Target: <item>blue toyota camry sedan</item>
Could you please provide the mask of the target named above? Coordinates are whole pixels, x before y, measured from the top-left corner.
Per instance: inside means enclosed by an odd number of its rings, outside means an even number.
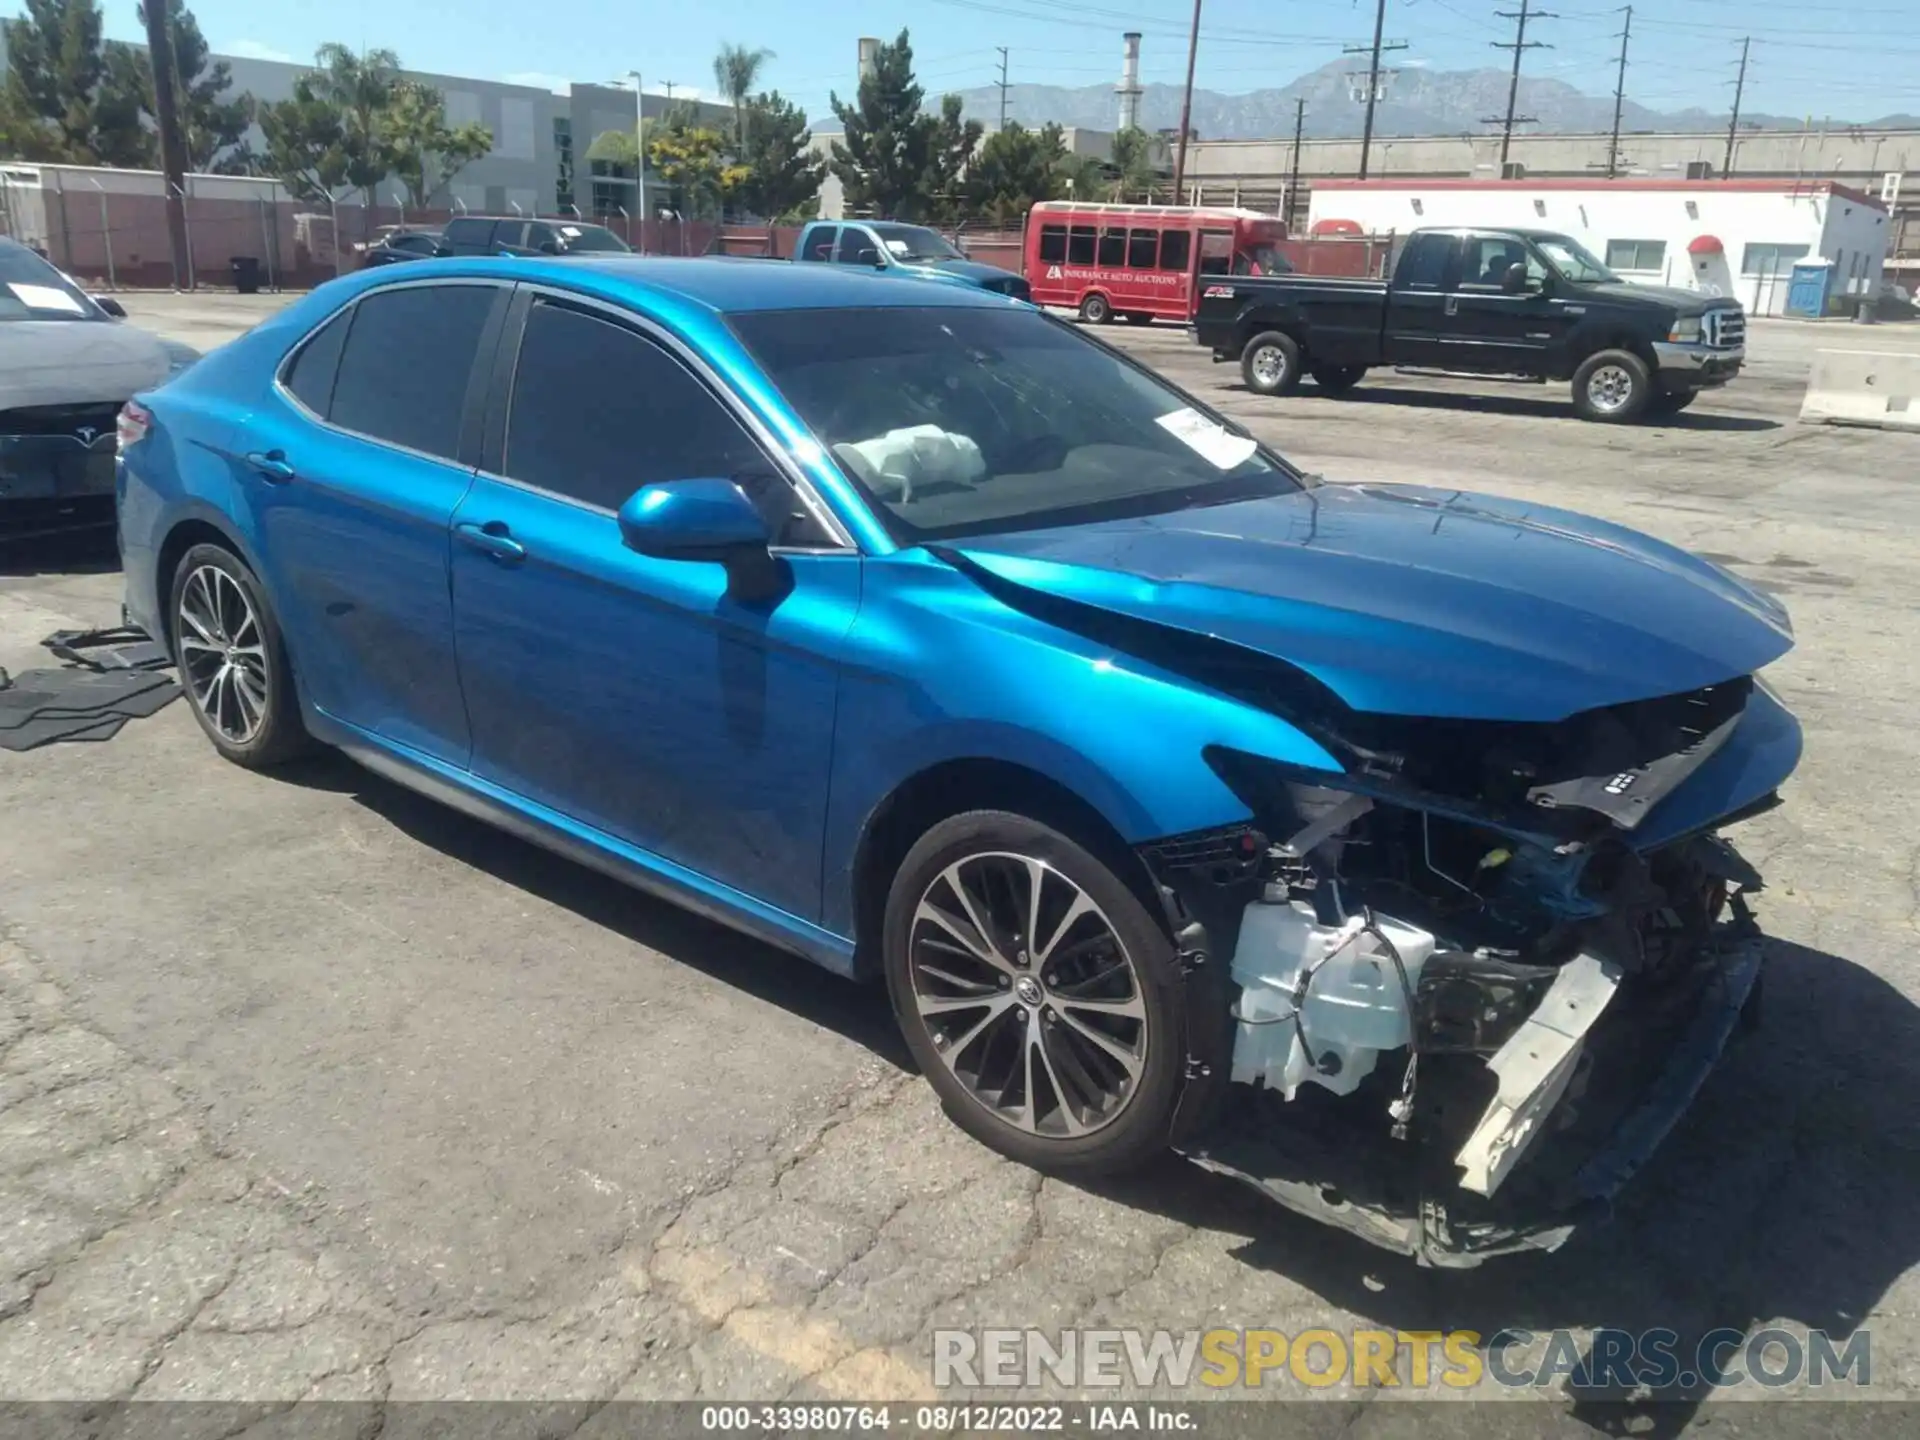
[[[1306,1212],[1437,1265],[1556,1244],[1621,1186],[1673,1125],[1757,1004],[1763,945],[1746,898],[1761,882],[1719,832],[1774,804],[1800,753],[1799,727],[1758,673],[1792,644],[1783,609],[1707,561],[1617,526],[1539,506],[1432,488],[1320,483],[1142,365],[1023,303],[970,288],[760,261],[451,259],[373,270],[326,286],[122,412],[118,508],[130,616],[173,649],[199,725],[221,756],[263,770],[318,745],[846,976],[883,978],[909,1047],[954,1121],[1007,1156],[1070,1176],[1110,1173],[1172,1148]]]

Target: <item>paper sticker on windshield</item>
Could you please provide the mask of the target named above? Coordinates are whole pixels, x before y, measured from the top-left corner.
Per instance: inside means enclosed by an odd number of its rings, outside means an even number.
[[[903,256],[908,255],[910,247],[907,241],[895,238],[890,238],[885,241],[886,246],[893,254]]]
[[[1191,408],[1183,408],[1157,418],[1157,423],[1186,444],[1208,462],[1223,471],[1235,468],[1253,455],[1258,443],[1253,438],[1233,435],[1221,425],[1208,419]]]
[[[563,226],[560,227],[560,233],[569,238],[578,238],[582,233],[581,228],[574,226]]]
[[[79,301],[65,291],[55,287],[18,283],[9,283],[8,288],[21,303],[34,310],[52,310],[75,314],[85,314],[84,310]]]

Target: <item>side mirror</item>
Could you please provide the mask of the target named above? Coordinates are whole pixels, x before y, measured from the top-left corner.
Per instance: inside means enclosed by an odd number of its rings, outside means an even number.
[[[108,315],[115,319],[127,319],[127,312],[121,302],[111,296],[92,296],[94,302]]]
[[[784,588],[785,568],[769,553],[770,531],[758,508],[735,480],[719,478],[697,478],[644,486],[621,506],[617,518],[624,545],[637,553],[662,559],[715,562],[726,565],[729,595],[745,600],[774,599]]]
[[[1503,276],[1502,287],[1503,291],[1510,294],[1522,293],[1527,289],[1528,273],[1527,266],[1523,263],[1515,263],[1507,268]]]

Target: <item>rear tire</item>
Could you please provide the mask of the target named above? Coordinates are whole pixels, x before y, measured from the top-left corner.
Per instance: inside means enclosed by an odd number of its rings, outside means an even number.
[[[1639,417],[1647,409],[1653,390],[1650,368],[1639,357],[1626,350],[1604,350],[1588,358],[1575,372],[1572,385],[1574,407],[1581,418],[1602,423],[1628,423]]]
[[[894,1010],[910,1050],[952,1120],[991,1149],[1038,1170],[1085,1177],[1116,1174],[1147,1161],[1167,1147],[1184,1086],[1184,990],[1172,943],[1130,887],[1096,856],[1060,831],[1008,811],[974,811],[939,822],[912,847],[892,881],[883,927],[883,965]]]
[[[1367,366],[1318,366],[1311,371],[1312,377],[1321,391],[1329,395],[1341,395],[1353,389],[1367,373]]]
[[[172,579],[168,612],[175,660],[191,711],[220,755],[246,768],[261,769],[281,764],[311,750],[314,744],[304,728],[291,669],[271,605],[253,572],[233,552],[215,544],[196,544],[182,556]]]
[[[1275,331],[1257,333],[1243,347],[1241,361],[1243,379],[1248,389],[1257,394],[1272,396],[1288,394],[1298,387],[1301,375],[1301,358],[1298,345],[1289,335]]]
[[[1111,303],[1103,294],[1093,293],[1084,297],[1079,308],[1079,316],[1085,323],[1103,325],[1111,322],[1113,315]]]

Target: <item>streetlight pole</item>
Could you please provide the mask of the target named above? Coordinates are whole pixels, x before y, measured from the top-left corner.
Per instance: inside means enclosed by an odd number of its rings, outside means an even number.
[[[647,222],[648,210],[646,199],[644,125],[644,107],[641,75],[638,70],[632,70],[628,73],[633,83],[636,99],[636,160],[637,206],[641,218],[640,253],[646,253]]]

